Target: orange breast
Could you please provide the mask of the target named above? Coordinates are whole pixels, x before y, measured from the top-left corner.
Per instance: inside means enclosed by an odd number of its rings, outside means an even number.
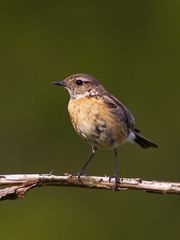
[[[128,132],[127,128],[126,123],[119,119],[104,102],[101,98],[89,97],[82,97],[84,98],[74,99],[69,101],[68,109],[72,123],[77,133],[92,145],[94,145],[98,147],[109,148],[119,145],[123,143],[127,140]]]

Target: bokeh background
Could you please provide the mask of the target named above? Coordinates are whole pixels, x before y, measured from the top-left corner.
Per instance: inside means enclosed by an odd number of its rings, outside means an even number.
[[[50,85],[50,82],[63,79],[71,74],[81,72],[93,74],[116,96],[132,111],[136,119],[136,126],[142,130],[145,136],[149,137],[161,146],[158,150],[154,149],[144,150],[136,145],[127,144],[119,149],[120,175],[124,177],[138,177],[149,179],[180,181],[179,169],[180,113],[179,109],[180,93],[180,66],[180,4],[178,0],[170,1],[153,0],[149,1],[138,0],[116,1],[84,1],[80,0],[44,1],[16,1],[2,0],[0,4],[0,50],[0,167],[1,174],[18,173],[49,173],[52,169],[56,175],[66,172],[77,172],[85,159],[89,156],[90,147],[77,136],[72,127],[67,114],[68,93],[63,89]],[[121,239],[179,239],[180,217],[180,203],[179,196],[164,196],[133,191],[117,192],[72,188],[54,187],[34,189],[21,201],[7,201],[0,203],[0,233],[1,239],[9,240],[13,238],[24,239]],[[114,160],[112,151],[99,151],[94,160],[87,170],[89,175],[113,175]]]

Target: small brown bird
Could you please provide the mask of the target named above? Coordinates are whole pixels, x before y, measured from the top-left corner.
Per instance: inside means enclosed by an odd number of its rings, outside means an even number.
[[[134,141],[139,144],[143,148],[158,147],[155,143],[145,138],[141,135],[139,130],[135,128],[135,123],[133,115],[130,112],[123,104],[110,93],[97,81],[95,77],[87,74],[79,73],[81,74],[75,74],[68,77],[63,81],[56,81],[51,84],[56,85],[64,86],[68,91],[70,95],[70,100],[68,105],[68,109],[71,121],[76,132],[92,146],[92,153],[81,169],[77,174],[79,178],[84,174],[84,171],[90,161],[96,152],[98,148],[114,149],[115,159],[115,169],[114,176],[116,184],[114,189],[117,189],[119,181],[118,166],[118,147],[123,144],[127,142],[133,143]]]

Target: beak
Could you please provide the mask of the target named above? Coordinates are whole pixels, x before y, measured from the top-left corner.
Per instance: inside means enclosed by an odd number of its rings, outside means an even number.
[[[65,82],[63,81],[56,81],[51,83],[53,85],[65,86]]]

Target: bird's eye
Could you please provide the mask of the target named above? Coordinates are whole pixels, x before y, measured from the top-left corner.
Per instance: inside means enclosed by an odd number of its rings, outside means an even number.
[[[76,80],[76,84],[78,85],[82,85],[83,83],[83,81],[81,80]]]

